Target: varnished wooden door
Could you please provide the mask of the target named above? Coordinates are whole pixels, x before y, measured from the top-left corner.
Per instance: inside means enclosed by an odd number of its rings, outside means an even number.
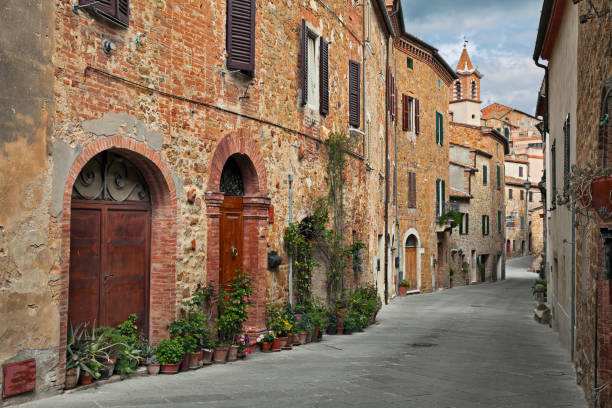
[[[410,283],[410,290],[417,289],[418,284],[417,279],[417,272],[416,255],[417,247],[406,247],[405,250],[406,274],[406,278]]]
[[[146,203],[119,203],[96,201],[75,201],[72,205],[71,230],[71,247],[69,297],[69,319],[73,325],[86,323],[89,328],[100,326],[115,326],[128,318],[131,313],[137,314],[139,331],[148,333],[149,266],[150,254],[150,205]]]
[[[225,196],[221,207],[220,230],[220,264],[219,279],[221,285],[225,285],[233,279],[236,275],[238,270],[242,270],[243,250],[243,238],[244,234],[243,225],[243,201],[241,196]]]

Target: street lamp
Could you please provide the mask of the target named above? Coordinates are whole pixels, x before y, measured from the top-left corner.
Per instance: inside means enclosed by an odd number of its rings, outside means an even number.
[[[528,207],[529,197],[529,190],[531,186],[531,183],[528,178],[525,183],[525,187],[526,191],[525,196],[525,218],[524,222],[525,222],[524,226],[525,232],[525,241],[524,241],[527,246],[527,253],[529,253],[529,219],[529,211]]]

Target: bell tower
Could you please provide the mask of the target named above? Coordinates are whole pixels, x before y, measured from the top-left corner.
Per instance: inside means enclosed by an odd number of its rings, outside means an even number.
[[[480,107],[481,103],[480,96],[480,81],[483,75],[473,66],[467,50],[467,41],[466,39],[456,70],[459,79],[454,82],[450,90],[450,108],[453,122],[461,123],[476,126],[480,126]]]

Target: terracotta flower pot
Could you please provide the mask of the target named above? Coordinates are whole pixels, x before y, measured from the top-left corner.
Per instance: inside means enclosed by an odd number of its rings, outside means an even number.
[[[319,336],[320,330],[317,326],[313,331],[312,336],[312,341],[317,342],[319,341]]]
[[[87,385],[91,384],[92,380],[92,376],[90,374],[83,372],[82,372],[79,379],[79,384],[82,385]]]
[[[337,334],[343,334],[344,330],[344,328],[342,327],[337,327],[336,331],[337,329]]]
[[[78,375],[78,371],[76,367],[69,369],[66,373],[65,385],[65,389],[71,389],[75,387],[76,387],[79,378]]]
[[[273,343],[267,342],[262,342],[262,351],[265,352],[269,352],[271,350],[272,344]]]
[[[227,347],[215,347],[214,351],[213,362],[216,363],[224,363],[226,362],[229,349],[229,347],[225,346]]]
[[[187,371],[189,370],[190,354],[184,354],[183,359],[180,365],[180,371]]]
[[[208,365],[212,364],[213,352],[211,349],[202,349],[203,354],[203,358],[202,363],[203,361],[203,365]]]
[[[161,373],[166,374],[174,374],[178,373],[181,363],[172,363],[168,364],[165,364],[161,366]]]
[[[306,343],[308,343],[312,342],[313,336],[313,331],[308,331],[306,337]]]
[[[609,218],[602,215],[599,211],[612,212],[612,177],[606,177],[597,179],[592,182],[591,189],[592,200],[591,205],[592,207],[598,214],[602,219]]]
[[[189,369],[196,369],[198,368],[198,364],[200,352],[195,352],[197,353],[190,353],[189,356]]]
[[[281,348],[281,349],[286,346],[288,341],[288,337],[286,336],[282,337],[280,337],[278,338],[279,342],[279,348]]]
[[[151,375],[158,375],[160,371],[160,365],[158,364],[149,364],[147,367],[148,374]]]
[[[299,343],[300,345],[304,345],[306,343],[307,331],[303,331],[299,333]]]
[[[229,362],[233,362],[237,360],[237,354],[238,346],[236,345],[231,345],[228,352],[227,361]]]
[[[278,337],[274,339],[272,343],[272,351],[279,351],[281,350],[280,341],[280,337],[279,339]]]
[[[337,332],[337,327],[334,325],[329,325],[327,328],[327,334],[331,335],[335,335]]]
[[[114,373],[115,363],[113,362],[108,362],[103,364],[103,366],[100,370],[100,379],[106,379],[110,378],[113,374]]]
[[[399,296],[406,296],[407,294],[408,287],[404,286],[399,286]]]

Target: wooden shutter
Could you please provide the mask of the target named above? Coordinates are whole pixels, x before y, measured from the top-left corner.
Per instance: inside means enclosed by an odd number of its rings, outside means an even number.
[[[501,175],[500,166],[498,163],[497,168],[497,187],[500,188],[501,184]]]
[[[440,179],[436,180],[436,216],[440,216],[440,180],[438,180]]]
[[[487,166],[483,166],[483,185],[487,185],[488,180],[487,173]]]
[[[419,99],[415,99],[415,132],[418,136],[420,133],[420,104]]]
[[[349,63],[349,124],[355,128],[359,128],[360,124],[360,63],[351,60]]]
[[[460,213],[461,218],[460,219],[459,230],[459,234],[462,235],[463,235],[464,225],[464,218],[465,214],[464,213]]]
[[[409,130],[408,123],[409,122],[408,115],[409,110],[408,107],[408,96],[404,94],[402,94],[402,129],[403,131],[407,131]]]
[[[601,105],[603,117],[600,119],[599,130],[599,139],[598,143],[599,151],[599,160],[601,168],[609,168],[612,164],[612,79],[609,79],[606,85],[602,89],[601,94],[602,96]]]
[[[121,25],[125,27],[129,27],[129,21],[130,11],[129,0],[117,0],[117,14],[116,16],[119,23]]]
[[[397,119],[398,108],[397,97],[397,91],[396,78],[397,77],[393,76],[393,120],[396,121]]]
[[[469,213],[466,213],[465,216],[465,234],[469,234]]]
[[[498,232],[501,233],[501,211],[498,211],[497,213],[498,217],[497,218],[498,228]]]
[[[486,216],[484,215],[482,215],[482,235],[486,235]]]
[[[255,0],[228,0],[227,5],[227,50],[228,54],[227,67],[230,70],[241,70],[252,74],[254,70],[255,48]]]
[[[570,124],[570,114],[568,114],[566,120],[564,124],[564,188],[568,189],[569,183],[570,161],[571,134],[570,129],[571,129]]]
[[[301,63],[302,65],[301,70],[302,92],[302,105],[306,105],[308,101],[308,35],[306,23],[304,19],[302,19],[301,30],[301,42],[302,54]]]
[[[487,235],[491,234],[490,233],[490,218],[487,214],[486,218],[487,230]]]
[[[443,113],[438,113],[439,117],[440,128],[440,132],[439,141],[440,145],[443,145],[444,141],[444,116],[441,114]]]
[[[512,200],[513,196],[513,190],[511,187],[508,191],[509,195],[509,200]]]
[[[408,208],[416,208],[416,173],[414,172],[408,172]]]
[[[443,215],[446,211],[445,204],[445,180],[442,180],[441,183],[442,187],[441,188],[442,190],[441,194],[442,208],[442,213]]]
[[[90,10],[100,15],[118,25],[125,27],[129,27],[129,14],[130,16],[129,0],[100,0],[95,4],[91,5]],[[79,0],[79,5],[89,5],[95,2],[91,0]]]
[[[551,202],[552,208],[556,208],[557,192],[557,185],[556,180],[557,182],[556,171],[556,140],[554,140],[551,149],[551,173],[552,171],[551,179],[552,189]]]
[[[321,37],[320,42],[320,67],[319,72],[320,76],[319,81],[320,97],[319,105],[320,103],[320,113],[323,115],[327,115],[329,112],[329,72],[328,41]]]

